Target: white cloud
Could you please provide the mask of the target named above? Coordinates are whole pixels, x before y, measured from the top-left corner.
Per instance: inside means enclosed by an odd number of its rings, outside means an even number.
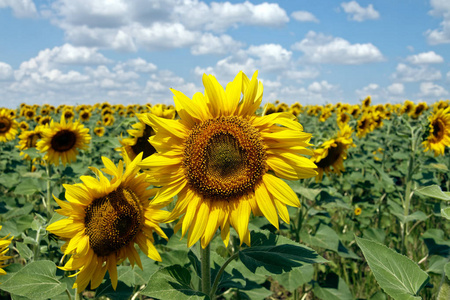
[[[126,62],[122,63],[118,63],[114,68],[114,70],[124,70],[129,69],[135,72],[140,73],[149,73],[154,72],[157,70],[157,66],[155,64],[148,62],[145,60],[141,58],[137,58],[135,59],[131,59]]]
[[[401,83],[393,83],[387,87],[387,90],[390,94],[395,95],[400,95],[404,94],[405,88],[403,84]]]
[[[0,62],[0,81],[7,80],[8,80],[12,79],[13,75],[13,71],[12,67],[8,64],[3,62]]]
[[[443,63],[444,61],[443,57],[437,54],[433,51],[428,51],[430,52],[425,52],[414,55],[409,56],[405,59],[409,62],[413,64],[430,64]]]
[[[365,8],[361,7],[356,1],[351,1],[349,2],[345,2],[341,3],[341,6],[348,15],[348,18],[351,20],[361,22],[367,20],[372,20],[377,19],[380,17],[379,12],[374,9],[372,4],[370,4]]]
[[[313,93],[317,93],[322,94],[322,93],[332,91],[332,90],[338,88],[324,80],[320,81],[321,82],[316,81],[310,84],[307,89],[311,92]]]
[[[312,22],[319,23],[319,20],[311,13],[307,11],[294,11],[291,15],[292,18],[300,22]]]
[[[442,17],[443,19],[438,29],[430,29],[425,32],[427,39],[428,43],[433,44],[431,45],[446,43],[450,43],[450,2],[447,0],[431,0],[430,3],[432,9],[429,14],[436,17]]]
[[[216,36],[210,33],[206,33],[200,37],[200,39],[197,44],[193,45],[190,52],[194,55],[213,54],[224,54],[236,51],[243,46],[243,43],[234,40],[231,36],[227,35]]]
[[[429,81],[439,80],[442,78],[441,71],[422,65],[418,67],[412,67],[402,63],[399,63],[396,68],[396,72],[392,76],[393,79],[405,82]]]
[[[354,65],[381,61],[385,59],[377,47],[370,43],[362,44],[359,43],[353,44],[342,38],[329,36],[323,34],[310,31],[302,41],[295,43],[292,47],[292,49],[301,51],[305,54],[303,58],[306,62],[317,63],[348,64]]]
[[[250,55],[259,58],[258,64],[267,71],[271,71],[283,69],[287,67],[291,60],[292,52],[285,49],[279,44],[265,44],[257,46],[250,46],[246,52]]]
[[[34,3],[33,0],[0,0],[0,9],[3,8],[9,7],[12,9],[14,16],[18,17],[19,18],[25,18],[36,17],[37,15],[37,11]]]
[[[441,97],[445,96],[449,94],[443,87],[438,85],[431,82],[422,82],[420,85],[420,95],[426,97]],[[436,102],[439,99],[435,99]]]

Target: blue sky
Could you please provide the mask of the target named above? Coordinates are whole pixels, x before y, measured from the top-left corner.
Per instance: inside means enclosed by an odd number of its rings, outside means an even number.
[[[190,97],[197,91],[203,91],[201,77],[203,73],[214,74],[224,86],[242,69],[250,77],[256,69],[264,86],[264,102],[282,101],[287,103],[320,104],[341,102],[356,103],[370,94],[375,103],[397,103],[407,100],[432,102],[450,98],[450,0],[381,0],[377,1],[287,0],[272,2],[256,1],[140,0],[0,0],[0,106],[15,108],[22,102],[33,104],[72,105],[108,101],[115,104],[173,103],[170,88],[180,90]]]

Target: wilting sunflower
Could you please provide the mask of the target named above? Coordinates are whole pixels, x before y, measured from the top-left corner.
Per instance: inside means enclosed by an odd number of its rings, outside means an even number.
[[[43,159],[51,164],[58,166],[61,158],[63,165],[76,161],[76,157],[78,153],[78,149],[86,149],[91,139],[89,133],[89,129],[85,127],[77,121],[75,122],[70,121],[66,122],[63,114],[60,123],[57,123],[52,120],[49,127],[44,128],[42,131],[42,139],[38,142],[36,147],[39,152],[47,152]]]
[[[0,239],[0,275],[6,275],[6,271],[2,269],[8,265],[4,265],[4,261],[9,259],[13,257],[9,256],[4,255],[9,251],[8,245],[9,246],[13,238],[14,237],[10,237],[8,240],[9,234],[8,236],[1,238]],[[0,231],[2,227],[0,224]]]
[[[21,151],[20,154],[21,156],[24,155],[24,159],[29,160],[30,160],[30,156],[29,155],[24,153],[23,150],[31,149],[32,148],[36,148],[37,143],[40,138],[41,140],[42,134],[43,126],[36,126],[34,130],[28,131],[23,131],[19,136],[19,140],[20,138],[19,144],[15,146]]]
[[[353,140],[351,136],[353,131],[347,123],[344,127],[341,127],[336,137],[329,140],[323,143],[318,149],[314,150],[314,155],[311,159],[317,166],[318,175],[316,177],[316,181],[318,182],[322,180],[324,172],[328,174],[331,172],[338,174],[345,170],[343,162],[347,157],[347,151],[349,147],[355,146]]]
[[[153,231],[167,240],[167,237],[158,224],[168,217],[169,212],[160,210],[160,206],[151,205],[149,200],[154,194],[153,190],[148,189],[149,184],[145,182],[146,175],[139,172],[137,165],[143,156],[139,155],[131,162],[125,155],[125,173],[122,160],[117,166],[106,157],[102,157],[105,168],[101,170],[112,177],[111,181],[97,168],[91,167],[98,179],[90,176],[81,176],[82,183],[70,185],[64,184],[66,202],[54,198],[61,208],[56,212],[68,217],[49,225],[46,229],[66,240],[66,244],[62,248],[65,255],[73,255],[61,269],[68,271],[79,270],[76,281],[73,287],[82,292],[91,281],[91,289],[98,287],[102,281],[107,270],[108,270],[114,290],[118,281],[116,265],[128,258],[132,265],[136,264],[142,269],[140,257],[134,246],[136,242],[141,250],[149,257],[154,260],[161,261],[161,257],[154,246]]]
[[[223,242],[228,245],[231,224],[237,232],[241,241],[250,245],[250,234],[248,228],[250,213],[257,215],[264,215],[274,227],[279,228],[278,214],[284,222],[289,222],[289,216],[286,205],[299,207],[300,203],[297,196],[285,182],[277,177],[293,180],[315,176],[315,164],[302,155],[312,155],[312,151],[308,148],[311,134],[303,132],[303,127],[290,112],[276,113],[260,117],[255,115],[255,111],[259,108],[262,100],[263,86],[257,79],[257,71],[250,80],[241,72],[227,86],[225,90],[212,75],[203,75],[205,94],[195,93],[192,100],[179,91],[173,90],[176,109],[181,119],[173,120],[161,118],[151,114],[142,115],[141,119],[155,130],[156,135],[148,139],[158,152],[142,161],[140,165],[147,170],[149,182],[155,186],[161,187],[152,203],[169,204],[175,195],[179,197],[170,217],[181,217],[175,229],[181,228],[183,237],[189,229],[188,240],[189,248],[201,238],[201,247],[206,248],[220,226]]]
[[[429,118],[430,123],[429,126],[429,135],[427,139],[422,143],[425,148],[425,151],[434,150],[434,156],[443,155],[445,151],[445,147],[450,147],[450,107],[445,108],[447,109],[442,109],[433,114]]]
[[[14,139],[18,132],[19,125],[16,120],[12,117],[10,116],[9,111],[9,110],[2,108],[4,109],[0,109],[0,142],[5,142]]]
[[[133,129],[127,130],[130,136],[129,138],[121,139],[120,142],[122,144],[122,148],[116,149],[122,153],[126,152],[129,157],[132,158],[137,157],[135,156],[143,151],[143,157],[144,159],[156,152],[156,149],[149,143],[148,139],[155,134],[155,132],[152,127],[146,124],[141,118],[142,115],[138,115],[139,122],[132,125]],[[175,109],[167,109],[161,105],[156,105],[150,108],[150,112],[156,116],[168,119],[174,119],[175,115]]]

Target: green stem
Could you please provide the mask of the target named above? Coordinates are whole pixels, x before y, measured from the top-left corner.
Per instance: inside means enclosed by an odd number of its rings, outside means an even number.
[[[232,262],[239,254],[239,252],[237,252],[230,257],[228,259],[222,266],[219,270],[216,276],[212,287],[210,293],[210,299],[214,299],[220,280],[221,277],[224,271],[228,264]]]
[[[211,288],[211,284],[210,253],[210,246],[209,244],[203,249],[200,244],[200,256],[201,264],[202,288],[202,292],[208,295],[210,294]]]
[[[47,181],[47,188],[46,207],[49,220],[52,217],[53,213],[53,211],[51,205],[51,200],[52,196],[51,191],[51,182],[50,178],[51,174],[51,167],[49,163],[47,161],[46,165]]]
[[[68,299],[71,300],[72,300],[72,298],[69,291],[66,289],[65,291],[68,296]]]

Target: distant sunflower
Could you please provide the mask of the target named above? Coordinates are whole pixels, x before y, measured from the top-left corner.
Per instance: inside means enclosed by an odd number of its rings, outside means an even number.
[[[22,121],[19,123],[19,127],[21,131],[25,131],[29,129],[29,125],[26,121]]]
[[[32,148],[36,148],[37,143],[39,139],[41,139],[42,135],[42,131],[44,127],[40,126],[35,126],[37,127],[33,130],[29,131],[23,131],[19,136],[19,144],[15,146],[21,151],[20,153],[21,157],[23,155],[25,160],[30,160],[30,156],[29,155],[24,153],[23,150],[31,149]]]
[[[79,117],[82,122],[86,122],[89,121],[90,118],[92,114],[91,113],[89,110],[83,109],[85,110],[83,110],[79,113]]]
[[[36,147],[39,152],[47,152],[43,159],[51,164],[58,165],[60,164],[60,157],[63,165],[76,161],[76,157],[78,153],[78,149],[86,149],[91,139],[88,128],[78,122],[66,121],[63,114],[60,123],[57,123],[52,120],[50,126],[43,129],[42,132],[42,139],[38,142]]]
[[[4,109],[0,109],[0,142],[7,142],[7,141],[15,139],[16,136],[18,132],[19,125],[16,120],[12,117],[10,116],[9,111],[9,110],[2,108]]]
[[[149,182],[153,185],[162,187],[151,203],[169,204],[177,194],[178,199],[170,217],[181,217],[175,229],[181,229],[183,237],[189,229],[188,248],[201,239],[201,247],[206,248],[220,226],[223,242],[228,245],[231,225],[237,232],[241,241],[250,246],[249,218],[252,211],[255,216],[264,215],[272,225],[279,229],[278,214],[284,222],[289,223],[289,216],[286,205],[298,207],[300,203],[296,195],[286,182],[277,177],[294,180],[316,176],[315,164],[302,155],[314,154],[308,147],[311,134],[303,132],[303,127],[290,112],[276,113],[260,117],[255,115],[255,111],[259,108],[262,100],[263,86],[257,79],[257,71],[250,80],[241,71],[232,82],[228,83],[225,90],[212,75],[203,75],[205,94],[197,93],[190,99],[182,93],[173,89],[175,105],[181,119],[171,120],[158,117],[152,114],[141,115],[141,119],[155,130],[156,134],[149,139],[158,152],[141,161],[140,166],[147,170]]]
[[[345,170],[343,162],[347,157],[347,151],[349,147],[355,147],[353,140],[351,136],[353,131],[348,124],[341,128],[336,137],[329,140],[323,143],[318,149],[314,150],[314,155],[311,159],[317,166],[318,175],[316,177],[316,181],[318,182],[322,180],[324,172],[328,174],[331,172],[338,174]]]
[[[132,125],[133,129],[127,130],[130,136],[131,137],[120,140],[122,147],[118,149],[122,153],[125,151],[130,158],[134,158],[139,153],[143,152],[143,160],[156,152],[156,149],[149,143],[148,139],[155,134],[155,132],[152,127],[144,123],[141,117],[143,115],[138,115],[139,122]],[[156,105],[150,108],[150,112],[155,115],[167,119],[174,119],[175,115],[175,109],[166,109],[160,105]]]
[[[415,105],[414,102],[413,102],[409,100],[405,100],[405,101],[401,109],[401,114],[411,114],[411,113],[414,109]]]
[[[160,210],[157,206],[151,205],[148,199],[154,195],[145,181],[146,174],[138,174],[139,169],[136,165],[142,160],[140,155],[132,161],[125,157],[125,173],[122,160],[117,166],[106,157],[102,157],[105,168],[101,170],[112,177],[111,182],[98,168],[90,167],[98,177],[81,176],[82,183],[70,185],[65,184],[67,202],[54,198],[61,208],[56,212],[68,217],[51,224],[46,228],[50,232],[59,236],[67,242],[62,248],[65,255],[72,255],[61,269],[68,271],[79,270],[73,288],[83,291],[91,281],[91,289],[97,288],[101,283],[106,272],[109,272],[112,286],[115,290],[118,282],[117,269],[117,264],[128,258],[132,265],[137,264],[142,270],[142,265],[139,255],[134,246],[136,242],[141,250],[149,257],[154,260],[161,261],[161,257],[154,246],[153,231],[167,240],[167,237],[158,224],[168,217],[169,212]]]
[[[50,123],[52,119],[50,116],[45,116],[41,118],[39,122],[40,125],[45,125],[43,126],[50,124]]]
[[[363,114],[359,120],[358,120],[356,128],[357,130],[357,134],[356,132],[357,137],[361,138],[366,136],[366,135],[374,130],[375,126],[375,124],[370,114]]]
[[[6,275],[6,271],[2,269],[8,265],[4,265],[4,261],[9,259],[13,257],[9,256],[4,255],[9,251],[9,246],[13,238],[14,237],[10,237],[8,240],[9,234],[8,236],[1,238],[0,239],[0,275]],[[0,231],[2,227],[0,224]]]
[[[94,132],[97,136],[102,137],[105,133],[105,128],[103,127],[95,127],[94,130]]]
[[[443,155],[445,151],[445,147],[450,147],[450,107],[445,108],[447,109],[442,109],[433,114],[429,118],[429,135],[427,139],[422,143],[426,151],[433,150],[435,156]]]
[[[341,112],[337,114],[337,122],[339,127],[342,127],[346,125],[350,120],[350,115],[346,113],[341,111]]]
[[[27,120],[31,120],[35,118],[36,113],[33,108],[29,108],[25,109],[23,114]]]
[[[370,107],[371,103],[371,96],[367,96],[362,102],[362,108],[363,110],[367,110]]]
[[[75,113],[70,109],[65,109],[62,113],[65,119],[65,120],[69,121],[73,119],[75,115]]]
[[[362,213],[362,209],[360,207],[356,207],[354,210],[354,214],[357,216],[358,216]]]
[[[102,121],[104,126],[112,126],[114,124],[115,120],[114,116],[111,114],[107,114],[102,117]]]

